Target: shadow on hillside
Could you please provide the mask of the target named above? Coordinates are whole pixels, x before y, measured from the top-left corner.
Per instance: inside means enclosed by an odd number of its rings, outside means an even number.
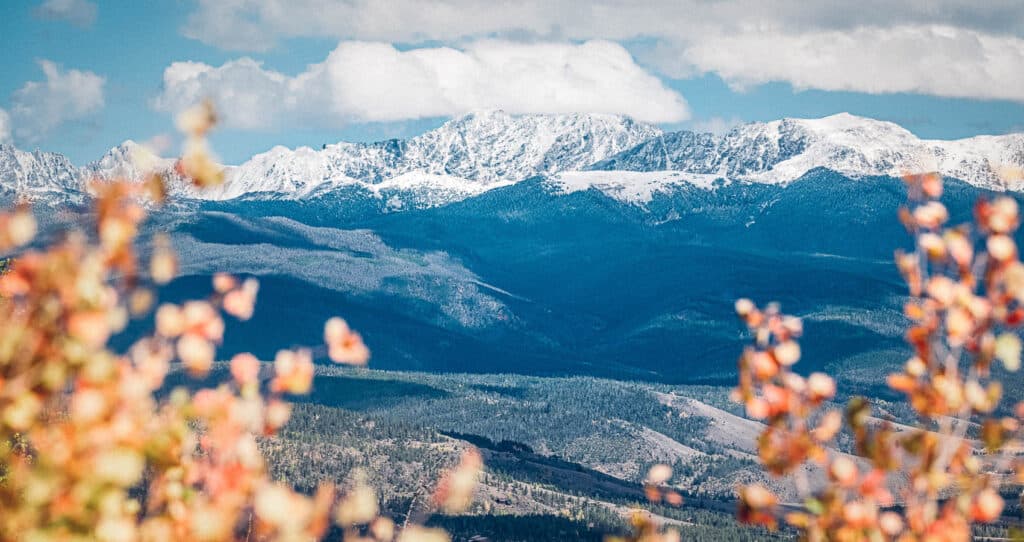
[[[354,377],[318,375],[314,382],[314,388],[308,397],[294,397],[295,402],[307,402],[356,411],[389,408],[406,401],[416,400],[442,399],[451,395],[446,391],[423,384],[396,380],[372,379]]]
[[[402,381],[342,376],[316,375],[311,393],[305,396],[288,396],[288,400],[297,403],[309,403],[355,411],[362,411],[391,408],[403,402],[413,400],[443,399],[451,395],[446,391],[422,384]],[[223,383],[231,381],[232,377],[226,363],[218,363],[205,377],[199,378],[192,377],[182,370],[175,370],[168,374],[162,387],[157,392],[158,397],[166,397],[174,388],[183,387],[192,391],[207,388],[214,388]],[[265,394],[273,375],[272,364],[264,364],[261,373],[262,387]]]

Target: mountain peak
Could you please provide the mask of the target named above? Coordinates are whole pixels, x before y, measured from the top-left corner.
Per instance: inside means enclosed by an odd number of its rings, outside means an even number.
[[[913,134],[901,126],[893,122],[854,115],[843,112],[820,118],[804,119],[783,119],[783,122],[788,121],[820,135],[824,135],[844,133],[859,133],[871,136],[885,136],[903,138],[917,138]]]
[[[130,157],[144,147],[130,139],[126,139],[121,143],[109,149],[100,159],[111,156]]]
[[[83,170],[83,175],[109,180],[117,178],[138,179],[155,170],[170,170],[174,160],[161,158],[146,146],[137,143],[131,139],[127,139],[120,144],[110,149],[98,160],[87,165]]]
[[[866,124],[880,123],[896,125],[890,122],[857,115],[846,112],[840,112],[822,117],[785,117],[780,120],[786,120],[803,123],[816,123],[841,129],[844,127]]]

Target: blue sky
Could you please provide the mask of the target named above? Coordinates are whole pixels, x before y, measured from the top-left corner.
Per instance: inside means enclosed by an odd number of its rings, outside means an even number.
[[[669,129],[724,130],[735,123],[788,117],[818,117],[844,111],[899,123],[922,138],[953,138],[1024,130],[1024,44],[1020,3],[994,1],[981,9],[956,1],[878,3],[849,10],[840,3],[824,2],[817,9],[782,1],[769,12],[743,0],[716,3],[528,1],[511,6],[471,0],[443,0],[407,5],[408,0],[370,2],[323,0],[202,0],[130,1],[51,0],[1,3],[0,10],[0,137],[22,148],[58,151],[82,165],[125,139],[144,141],[173,134],[174,112],[203,95],[216,99],[227,120],[212,142],[225,162],[236,163],[278,144],[290,147],[348,140],[370,140],[415,135],[467,110],[498,107],[517,113],[587,111],[627,114]]]

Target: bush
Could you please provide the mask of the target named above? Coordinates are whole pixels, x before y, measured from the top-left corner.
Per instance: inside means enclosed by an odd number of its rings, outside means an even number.
[[[747,416],[766,422],[757,444],[763,468],[775,476],[794,476],[804,498],[798,510],[783,514],[775,495],[762,486],[740,487],[740,520],[775,527],[778,517],[801,531],[804,540],[971,540],[972,524],[999,521],[1005,503],[998,490],[1006,483],[1024,479],[1024,465],[1017,456],[1024,403],[1017,403],[1012,416],[997,416],[1003,387],[992,371],[996,360],[1010,373],[1020,367],[1021,341],[1015,331],[1024,319],[1024,270],[1012,235],[1019,225],[1018,205],[1009,196],[977,202],[973,223],[947,227],[948,213],[939,200],[943,182],[935,175],[907,176],[910,204],[900,210],[901,220],[916,240],[914,253],[896,252],[896,263],[910,290],[904,313],[913,322],[905,337],[914,352],[901,370],[888,376],[888,387],[904,395],[921,422],[915,427],[901,427],[872,417],[870,403],[864,398],[852,398],[844,412],[826,407],[836,392],[834,381],[825,374],[798,375],[792,368],[800,357],[801,320],[782,314],[775,303],[759,310],[750,300],[738,300],[735,310],[753,333],[753,344],[745,349],[739,361],[739,384],[734,397],[745,405]],[[852,433],[856,456],[834,448],[834,438],[844,429]],[[806,464],[819,464],[827,476],[821,487],[809,487]],[[978,426],[979,442],[967,439],[967,430]]]

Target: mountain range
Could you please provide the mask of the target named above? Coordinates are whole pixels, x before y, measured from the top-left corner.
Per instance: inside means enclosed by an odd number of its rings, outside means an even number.
[[[374,367],[434,371],[580,375],[678,382],[727,382],[745,337],[731,310],[736,297],[782,301],[784,309],[806,319],[803,368],[840,370],[870,387],[883,367],[903,359],[903,287],[891,261],[892,250],[909,242],[895,215],[906,194],[899,176],[908,171],[937,170],[949,178],[943,199],[955,221],[967,218],[976,197],[998,190],[1021,200],[1024,135],[982,136],[954,141],[922,140],[895,124],[842,114],[820,119],[789,119],[738,126],[724,135],[669,132],[613,115],[512,116],[498,111],[466,115],[413,139],[326,145],[320,150],[275,148],[227,170],[227,183],[217,191],[199,194],[179,183],[175,205],[154,212],[144,235],[167,231],[182,256],[181,274],[162,295],[171,301],[206,295],[216,270],[260,277],[263,285],[255,319],[231,323],[221,355],[246,350],[271,358],[278,347],[317,343],[324,319],[342,313],[362,332],[374,353]],[[169,169],[173,164],[128,141],[95,162],[79,168],[57,154],[0,146],[0,190],[8,194],[34,198],[47,229],[64,227],[66,214],[45,209],[79,208],[87,199],[84,178],[137,177],[149,167]],[[126,343],[149,323],[138,322],[122,338]]]
[[[402,195],[411,196],[413,206],[432,206],[455,201],[536,176],[546,176],[551,184],[569,191],[594,187],[625,201],[644,202],[653,194],[684,183],[705,188],[731,182],[787,185],[820,167],[853,179],[874,176],[898,177],[907,172],[934,171],[985,189],[1019,191],[1024,189],[1024,134],[975,137],[949,141],[920,139],[896,124],[842,113],[819,119],[787,119],[741,125],[720,136],[685,131],[665,132],[622,116],[590,114],[513,116],[500,111],[485,111],[455,119],[434,130],[409,139],[323,145],[323,149],[276,147],[226,171],[228,182],[220,189],[198,193],[179,186],[180,196],[206,200],[253,199],[303,199],[343,188],[357,189],[377,198],[390,199],[389,208],[403,208]],[[0,177],[6,190],[32,194],[59,194],[81,190],[84,178],[138,177],[150,168],[169,169],[174,163],[158,158],[133,141],[126,141],[96,161],[78,169],[60,154],[21,151],[10,145],[0,145]],[[609,177],[604,171],[637,172]]]

